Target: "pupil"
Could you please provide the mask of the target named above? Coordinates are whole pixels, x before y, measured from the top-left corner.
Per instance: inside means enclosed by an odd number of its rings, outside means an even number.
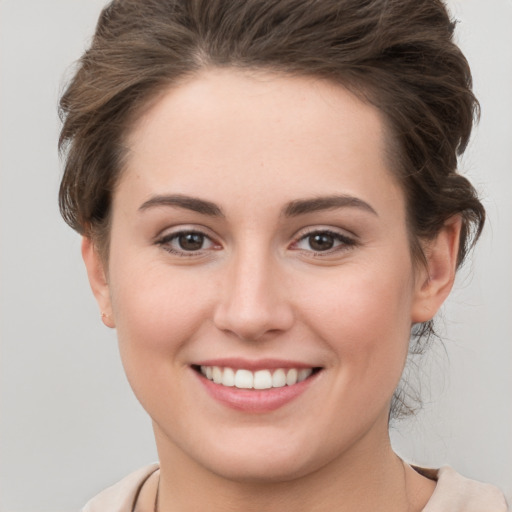
[[[201,249],[204,241],[204,235],[197,233],[188,233],[180,235],[178,240],[181,249],[188,251],[198,250]]]
[[[309,242],[312,249],[318,251],[323,251],[328,250],[332,248],[334,244],[334,239],[332,235],[326,234],[317,234],[310,236]]]

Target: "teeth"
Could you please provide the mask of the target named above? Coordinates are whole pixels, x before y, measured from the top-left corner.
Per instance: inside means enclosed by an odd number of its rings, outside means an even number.
[[[261,370],[254,373],[254,383],[253,385],[254,389],[268,389],[272,387],[273,383],[272,375],[269,370]]]
[[[311,369],[302,369],[298,371],[297,382],[301,382],[307,378],[311,375],[312,371]]]
[[[222,383],[223,375],[221,368],[217,367],[213,367],[212,375],[213,379],[213,383],[214,382],[218,384]]]
[[[253,384],[254,380],[253,373],[247,370],[240,369],[236,371],[235,378],[235,387],[243,389],[249,389],[253,388]]]
[[[286,379],[286,384],[289,386],[293,385],[297,383],[298,373],[299,372],[295,369],[291,369],[287,372]]]
[[[309,377],[312,373],[312,368],[304,369],[298,369],[292,368],[287,371],[283,369],[269,370],[259,370],[254,372],[244,369],[240,369],[235,371],[230,367],[223,368],[216,366],[201,366],[200,369],[202,374],[208,379],[218,384],[228,387],[236,387],[242,389],[259,389],[257,390],[283,387],[287,385],[290,386],[303,381]]]
[[[224,386],[231,387],[235,386],[235,375],[234,371],[230,368],[225,368],[223,374],[222,381],[222,385]]]
[[[277,369],[272,376],[272,383],[273,387],[282,387],[286,385],[286,375],[283,369]]]

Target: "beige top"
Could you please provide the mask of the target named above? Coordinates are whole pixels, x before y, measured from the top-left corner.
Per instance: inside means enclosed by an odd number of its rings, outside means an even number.
[[[432,496],[422,512],[507,512],[508,508],[504,496],[500,490],[494,486],[467,479],[456,472],[450,466],[445,466],[438,470],[424,470],[420,468],[414,468],[419,472],[429,477],[437,480],[436,487]],[[118,483],[106,489],[86,504],[81,512],[132,512],[142,487],[149,477],[159,470],[158,463],[140,469],[126,477]]]

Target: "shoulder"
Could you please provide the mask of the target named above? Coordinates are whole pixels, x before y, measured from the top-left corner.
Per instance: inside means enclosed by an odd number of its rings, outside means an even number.
[[[464,477],[447,465],[437,471],[437,484],[434,492],[423,512],[507,512],[508,508],[504,495],[498,488],[492,485],[472,480]]]
[[[132,473],[124,478],[119,482],[103,491],[87,503],[81,512],[130,512],[132,511],[138,495],[143,485],[152,474],[159,469],[158,463],[144,467]]]

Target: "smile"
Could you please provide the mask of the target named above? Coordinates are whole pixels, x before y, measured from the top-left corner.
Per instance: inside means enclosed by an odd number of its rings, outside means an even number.
[[[275,388],[281,388],[285,386],[292,386],[305,380],[312,375],[314,368],[264,369],[255,371],[251,371],[247,369],[239,369],[235,370],[229,367],[211,366],[200,366],[200,371],[208,380],[220,385],[227,387],[233,387],[241,389],[252,389],[261,390]]]

